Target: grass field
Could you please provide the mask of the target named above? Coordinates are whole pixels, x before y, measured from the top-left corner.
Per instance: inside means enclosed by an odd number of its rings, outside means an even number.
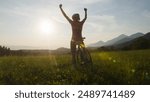
[[[113,85],[120,84],[150,84],[150,50],[139,50],[135,51],[127,51],[105,52],[93,52],[92,54],[93,64],[93,68],[88,67],[84,66],[79,66],[76,68],[72,68],[71,61],[71,57],[69,54],[63,55],[59,55],[39,56],[10,56],[0,57],[0,84],[34,84],[32,85],[38,84],[42,85],[49,84],[82,84],[105,84],[109,85],[109,84]]]

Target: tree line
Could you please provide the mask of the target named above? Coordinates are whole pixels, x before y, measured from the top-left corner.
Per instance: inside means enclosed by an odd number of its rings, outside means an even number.
[[[0,45],[0,56],[16,56],[14,55],[19,56],[33,55],[49,55],[50,51],[48,50],[12,50],[8,47]]]
[[[10,55],[11,51],[10,48],[9,48],[5,46],[1,46],[0,44],[0,56]]]

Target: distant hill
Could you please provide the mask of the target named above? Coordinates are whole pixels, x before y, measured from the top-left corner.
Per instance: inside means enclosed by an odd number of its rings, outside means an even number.
[[[20,56],[25,55],[43,55],[56,54],[66,54],[70,53],[70,49],[62,47],[60,48],[59,48],[55,50],[41,49],[27,49],[15,50],[11,50],[11,55],[22,55]]]
[[[134,34],[133,34],[129,36],[127,36],[124,38],[115,42],[115,43],[112,44],[115,45],[127,42],[139,37],[144,36],[144,34],[142,33],[136,33]]]
[[[112,45],[118,41],[127,37],[127,35],[123,34],[119,35],[118,37],[114,38],[113,39],[106,42],[105,41],[105,46]]]
[[[116,45],[113,46],[117,49],[128,50],[142,49],[149,49],[150,47],[150,32],[147,33],[143,36],[133,39],[127,42]]]
[[[88,45],[90,47],[95,47],[104,46],[105,44],[106,43],[102,41],[98,41],[98,42]]]
[[[55,50],[51,50],[51,53],[54,54],[65,54],[70,53],[70,49],[69,48],[61,47]]]
[[[133,39],[137,38],[143,36],[144,34],[140,32],[133,34],[128,37]]]
[[[128,36],[124,34],[122,34],[117,37],[107,41],[108,42],[99,41],[95,43],[87,45],[90,47],[97,47],[106,46],[115,45],[127,42],[135,38],[136,38],[140,37],[144,35],[143,33],[137,32],[139,33],[132,34],[129,36]]]
[[[70,51],[70,49],[63,47],[58,48],[54,50],[47,49],[38,47],[26,46],[9,46],[11,50],[15,53],[15,52],[19,52],[20,54],[23,53],[23,55],[26,54],[36,54],[34,55],[41,54],[50,54],[48,53],[55,54],[60,54],[69,53]]]
[[[108,42],[99,41],[95,43],[87,45],[90,47],[98,47],[111,45],[115,43],[115,42],[127,37],[126,35],[122,34],[117,37],[107,41]]]

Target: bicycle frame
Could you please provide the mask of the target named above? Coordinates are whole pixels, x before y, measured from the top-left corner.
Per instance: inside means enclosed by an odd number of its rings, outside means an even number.
[[[86,38],[84,37],[83,36],[82,41],[76,41],[72,40],[73,41],[73,43],[74,41],[77,46],[77,48],[82,48],[80,47],[85,48],[84,39]]]

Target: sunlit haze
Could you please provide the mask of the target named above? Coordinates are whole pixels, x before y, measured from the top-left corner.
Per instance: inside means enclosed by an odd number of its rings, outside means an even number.
[[[39,32],[40,30],[42,35],[43,33],[43,37],[45,33],[46,35],[49,34],[54,33],[54,30],[57,30],[53,28],[56,26],[48,19],[42,19],[44,20],[39,21]]]
[[[149,27],[150,25],[150,0],[81,0],[25,0],[1,0],[0,3],[0,45],[10,46],[10,48],[15,49],[12,46],[18,46],[16,49],[20,49],[24,48],[47,49],[55,49],[61,47],[65,47],[69,48],[70,44],[71,34],[71,26],[63,16],[59,8],[59,4],[63,4],[63,8],[67,15],[71,18],[72,14],[79,13],[81,20],[84,18],[84,8],[88,8],[88,16],[86,21],[83,27],[83,34],[86,38],[85,43],[87,45],[99,41],[106,41],[111,39],[121,34],[131,35],[135,33],[140,32],[146,33],[150,31]]]

